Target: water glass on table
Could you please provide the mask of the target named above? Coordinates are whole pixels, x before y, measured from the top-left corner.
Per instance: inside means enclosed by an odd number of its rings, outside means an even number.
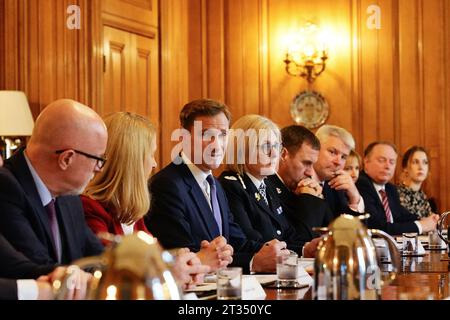
[[[418,253],[418,234],[416,233],[403,233],[402,236],[402,254],[405,255],[417,255]]]
[[[277,275],[277,287],[297,287],[300,285],[297,280],[298,276],[298,256],[294,251],[290,251],[289,255],[277,255],[277,263],[276,267]]]
[[[428,233],[428,248],[431,249],[440,249],[443,247],[442,242],[443,242],[439,236],[437,230],[433,230]]]
[[[242,300],[242,268],[238,267],[231,267],[227,268],[221,269],[217,271],[217,298],[220,300]]]

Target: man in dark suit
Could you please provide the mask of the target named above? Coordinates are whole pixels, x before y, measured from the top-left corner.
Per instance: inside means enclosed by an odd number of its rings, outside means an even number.
[[[53,291],[49,280],[53,280],[57,277],[63,275],[65,268],[61,267],[56,268],[56,265],[39,265],[32,262],[21,253],[15,250],[7,240],[0,233],[0,300],[20,300],[49,299],[53,298]],[[80,298],[83,298],[89,276],[83,272],[79,272],[79,277],[79,286],[73,288],[72,292],[73,296],[78,296],[82,291]],[[3,167],[3,160],[0,155],[0,167]],[[38,280],[30,280],[39,278]]]
[[[373,228],[380,229],[392,235],[400,235],[404,232],[413,232],[424,233],[435,229],[439,216],[435,214],[417,221],[416,216],[410,212],[400,204],[399,194],[395,185],[389,183],[394,174],[397,160],[397,150],[395,145],[388,142],[378,141],[370,144],[366,149],[364,153],[364,172],[362,172],[356,184],[361,194],[364,198],[366,208],[366,212],[370,214],[368,221],[368,227]]]
[[[81,201],[77,196],[84,188],[96,171],[101,170],[107,138],[107,131],[103,121],[92,109],[72,100],[58,100],[47,106],[37,119],[33,133],[26,149],[19,150],[10,158],[5,161],[4,167],[0,169],[0,231],[13,247],[37,264],[67,264],[76,259],[86,256],[100,254],[104,248],[85,223]]]
[[[315,133],[321,144],[318,160],[314,165],[315,174],[323,189],[322,193],[334,217],[336,217],[343,213],[358,215],[365,211],[364,201],[349,174],[343,170],[345,165],[346,160],[351,150],[355,149],[355,143],[351,134],[343,128],[330,125],[324,125]]]
[[[311,178],[313,174],[313,165],[317,160],[320,148],[320,143],[316,136],[309,130],[303,126],[295,125],[282,128],[281,133],[283,148],[282,150],[277,174],[268,177],[268,184],[276,191],[277,195],[281,201],[285,212],[288,219],[302,237],[309,241],[319,235],[311,229],[314,227],[320,227],[327,226],[332,219],[332,214],[323,198],[321,193],[322,189],[318,183]]]
[[[229,209],[226,196],[218,180],[212,176],[211,171],[219,167],[223,159],[228,138],[230,115],[225,105],[214,100],[202,99],[192,101],[184,106],[180,114],[181,129],[183,140],[181,153],[173,159],[173,162],[159,172],[151,179],[150,188],[152,196],[151,209],[146,218],[146,226],[166,248],[181,247],[187,247],[196,252],[203,264],[211,265],[210,259],[215,259],[218,253],[224,265],[228,264],[233,253],[233,264],[243,267],[245,271],[266,272],[273,272],[275,268],[276,254],[284,251],[287,255],[286,244],[275,239],[265,244],[247,239],[238,225],[234,223],[232,214]],[[217,265],[212,265],[213,269],[217,269]]]

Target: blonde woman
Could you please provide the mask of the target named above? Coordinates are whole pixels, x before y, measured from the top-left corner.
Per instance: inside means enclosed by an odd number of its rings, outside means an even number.
[[[350,175],[354,183],[358,180],[360,171],[362,170],[362,161],[361,157],[356,151],[352,150],[351,149],[350,153],[347,158],[345,163],[344,170],[345,171]]]
[[[301,237],[289,223],[286,218],[275,188],[271,184],[267,183],[265,178],[276,173],[281,150],[281,137],[279,129],[271,120],[259,115],[246,115],[237,120],[232,127],[232,133],[226,154],[226,169],[221,175],[219,179],[226,193],[234,220],[238,223],[248,238],[257,241],[265,242],[275,239],[286,244],[288,248],[297,252],[301,255],[303,246],[306,241]]]
[[[156,149],[156,133],[152,124],[145,118],[136,114],[121,112],[107,116],[104,120],[108,130],[108,140],[106,153],[109,159],[105,164],[102,171],[97,174],[86,188],[82,197],[87,223],[95,233],[107,232],[118,235],[126,235],[138,231],[148,232],[143,220],[150,207],[150,196],[147,185],[148,178],[156,164],[154,157]]]
[[[87,224],[96,234],[106,232],[117,235],[126,235],[139,231],[149,232],[145,226],[143,218],[150,209],[150,196],[147,184],[148,179],[156,163],[154,156],[156,149],[156,130],[149,120],[139,115],[127,112],[119,112],[107,116],[104,120],[108,130],[108,141],[106,151],[108,158],[102,170],[91,181],[81,197],[85,213]],[[187,249],[181,249],[178,253],[175,266],[175,274],[184,285],[200,281],[204,273],[208,271],[209,267],[201,265],[196,255]]]

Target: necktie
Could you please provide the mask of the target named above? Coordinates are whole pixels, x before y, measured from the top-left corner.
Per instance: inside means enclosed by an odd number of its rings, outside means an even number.
[[[57,218],[56,214],[55,201],[53,198],[45,207],[45,208],[47,212],[51,230],[54,247],[55,252],[59,263],[60,261],[61,263],[61,252],[62,254],[61,246],[61,242],[58,225]]]
[[[258,191],[263,198],[266,204],[269,205],[268,202],[267,196],[266,193],[266,186],[264,182],[265,181],[262,181],[258,189]]]
[[[222,220],[219,203],[218,202],[217,195],[216,184],[215,180],[212,175],[208,175],[206,179],[210,186],[210,198],[211,206],[220,234],[222,234]]]
[[[379,192],[381,196],[382,202],[386,216],[386,218],[388,223],[392,223],[393,221],[392,213],[389,206],[388,199],[386,193],[384,189],[380,189]]]

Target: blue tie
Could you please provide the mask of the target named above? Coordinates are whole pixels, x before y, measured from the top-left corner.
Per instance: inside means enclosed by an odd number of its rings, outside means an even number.
[[[212,175],[208,175],[206,179],[210,186],[210,198],[212,210],[220,233],[222,236],[222,219],[221,215],[220,208],[217,197],[216,185],[215,180]]]

